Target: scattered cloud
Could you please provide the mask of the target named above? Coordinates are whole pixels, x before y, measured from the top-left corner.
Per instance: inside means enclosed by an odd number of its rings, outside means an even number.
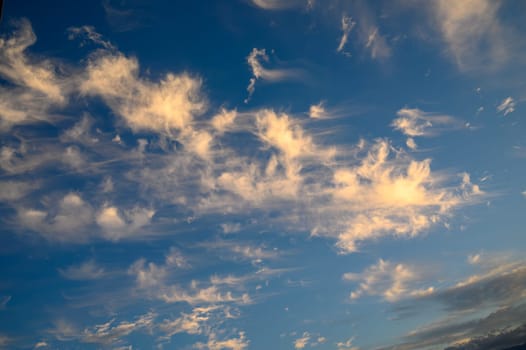
[[[57,72],[65,70],[57,61],[50,59],[42,59],[34,58],[27,53],[27,49],[37,41],[29,20],[23,19],[16,22],[15,30],[9,36],[0,38],[0,76],[13,85],[0,87],[0,132],[9,131],[13,126],[41,122],[49,122],[58,118],[52,113],[55,108],[64,107],[67,103],[67,97],[71,90],[71,83]]]
[[[309,2],[305,0],[249,0],[252,4],[262,9],[267,10],[280,10],[294,8],[301,6],[308,6]]]
[[[294,341],[294,348],[297,349],[304,349],[308,344],[310,340],[310,335],[308,332],[304,332],[302,336]]]
[[[409,149],[414,150],[418,147],[414,139],[415,138],[409,137],[406,141],[406,145]]]
[[[313,105],[310,106],[309,111],[309,117],[313,119],[322,119],[326,117],[327,117],[327,112],[322,101],[320,103]]]
[[[411,138],[419,136],[432,136],[448,129],[455,129],[460,127],[461,123],[454,118],[448,115],[442,115],[423,111],[419,109],[402,108],[397,113],[398,118],[394,119],[392,123],[393,128],[400,131]]]
[[[357,25],[357,33],[358,41],[371,58],[375,60],[384,61],[391,56],[391,49],[385,36],[381,34],[380,28],[377,22],[377,17],[370,8],[370,4],[364,1],[353,2],[354,17]]]
[[[467,260],[470,264],[475,265],[481,262],[481,254],[479,253],[477,254],[469,255]]]
[[[149,224],[155,213],[154,210],[138,207],[128,210],[122,211],[118,208],[114,206],[109,206],[107,205],[102,208],[96,216],[95,220],[98,225],[102,228],[104,237],[110,240],[118,240],[132,234],[143,227]]]
[[[145,259],[141,259],[132,264],[128,271],[130,275],[134,276],[137,290],[143,292],[147,297],[163,301],[167,303],[185,303],[194,306],[201,305],[205,306],[221,304],[249,304],[251,301],[250,296],[245,292],[234,293],[228,289],[231,285],[224,283],[219,283],[213,278],[209,281],[194,281],[187,287],[177,284],[170,283],[170,272],[174,269],[188,268],[184,263],[181,267],[181,261],[173,260],[173,249],[166,257],[164,264],[159,265],[152,262],[147,263]],[[236,285],[237,289],[243,285]]]
[[[89,260],[79,265],[74,265],[70,266],[65,269],[59,269],[60,274],[65,278],[71,280],[94,280],[99,279],[105,276],[106,272],[103,268],[98,266],[94,260]]]
[[[339,44],[337,48],[337,52],[343,52],[344,49],[348,41],[348,38],[350,33],[354,27],[356,23],[352,20],[352,18],[344,14],[345,15],[342,15],[341,23],[341,27],[342,35]]]
[[[190,126],[195,116],[202,114],[206,109],[206,103],[201,96],[201,80],[193,77],[186,73],[178,75],[170,73],[157,83],[139,77],[139,65],[137,59],[127,57],[119,53],[104,52],[96,54],[89,60],[85,78],[80,87],[81,92],[87,96],[98,96],[103,99],[114,112],[134,131],[152,131],[170,135],[177,131],[183,131]]]
[[[153,210],[137,207],[127,210],[121,210],[114,206],[103,206],[97,213],[91,205],[77,193],[68,193],[61,199],[55,202],[47,203],[45,208],[38,209],[21,206],[17,208],[17,221],[22,227],[38,233],[45,238],[51,241],[82,243],[94,238],[99,237],[114,241],[131,236],[140,229],[148,224],[155,213]],[[95,230],[93,226],[96,222],[101,231]]]
[[[6,297],[5,295],[0,297],[0,310],[2,310],[6,308],[6,306],[12,298],[12,297],[8,295]]]
[[[227,110],[223,108],[221,111],[212,118],[211,123],[214,129],[220,133],[224,133],[224,132],[229,130],[233,125],[235,121],[238,114],[236,110]]]
[[[223,233],[228,234],[239,232],[241,229],[241,224],[239,223],[225,223],[220,225],[221,229],[222,229]]]
[[[217,312],[220,308],[216,306],[208,306],[206,307],[196,307],[192,309],[191,313],[182,313],[180,317],[172,320],[164,320],[159,326],[160,330],[165,333],[168,338],[178,333],[197,334],[210,333],[211,328],[208,324],[212,317],[214,312]]]
[[[38,183],[32,182],[21,181],[13,180],[9,180],[5,181],[0,181],[0,201],[11,202],[18,200],[26,196],[33,190],[39,187]]]
[[[516,104],[513,98],[512,97],[508,97],[504,99],[498,107],[497,105],[497,111],[501,113],[505,116],[515,111],[515,108]]]
[[[80,37],[82,46],[86,45],[86,43],[91,42],[97,45],[99,45],[106,49],[110,50],[114,50],[116,48],[108,41],[104,40],[101,34],[95,31],[95,27],[86,25],[79,27],[72,27],[68,28],[69,35],[68,38],[72,40]]]
[[[246,337],[245,332],[239,332],[238,336],[224,340],[218,340],[216,333],[211,333],[207,343],[197,343],[193,346],[198,349],[219,350],[225,349],[238,350],[243,350],[249,347],[249,341]]]
[[[78,193],[67,193],[64,197],[51,207],[43,209],[37,209],[21,207],[18,210],[18,221],[24,227],[41,234],[43,237],[52,241],[73,242],[82,242],[88,239],[86,229],[93,221],[93,209]]]
[[[359,350],[359,347],[353,345],[354,337],[352,337],[350,338],[344,342],[339,342],[336,344],[338,350]]]
[[[49,331],[60,341],[68,341],[77,340],[83,343],[88,343],[97,344],[103,346],[118,345],[123,343],[125,337],[135,332],[151,329],[154,324],[154,318],[157,316],[153,313],[147,313],[137,318],[133,322],[126,321],[122,321],[118,323],[113,319],[105,323],[79,330],[71,324],[66,321],[57,321],[55,328]]]
[[[221,108],[218,112],[211,112],[202,90],[202,80],[186,73],[168,73],[160,80],[146,78],[140,72],[138,60],[110,47],[92,27],[71,30],[99,43],[103,47],[89,56],[85,67],[78,68],[75,77],[57,76],[46,60],[39,61],[20,56],[35,39],[28,22],[24,22],[21,34],[16,34],[11,42],[2,41],[5,66],[0,73],[25,89],[41,94],[58,105],[66,103],[72,80],[85,100],[98,96],[119,119],[110,134],[103,134],[86,113],[60,135],[59,141],[37,149],[20,144],[1,146],[0,168],[14,175],[57,164],[81,175],[97,175],[97,183],[105,184],[95,194],[72,192],[60,198],[55,194],[44,201],[26,200],[33,186],[26,183],[4,183],[10,190],[6,199],[17,212],[17,224],[50,240],[81,243],[100,238],[113,241],[147,235],[153,220],[162,221],[163,206],[173,204],[185,212],[186,217],[198,219],[213,214],[244,214],[260,210],[264,213],[282,212],[276,216],[263,215],[262,220],[335,239],[341,252],[356,252],[359,242],[389,234],[413,236],[425,231],[451,214],[454,208],[474,202],[484,193],[465,176],[459,185],[453,185],[454,174],[435,173],[431,171],[431,159],[418,160],[391,147],[388,140],[362,141],[355,145],[331,146],[327,139],[312,132],[293,114],[266,109],[243,112]],[[402,109],[393,125],[411,137],[429,135],[454,124],[450,117],[432,114],[416,109]],[[275,81],[302,76],[299,70],[264,67],[269,60],[265,49],[253,49],[247,59],[255,79]],[[133,201],[118,196],[117,188],[140,188]],[[142,136],[129,144],[119,137],[118,143],[112,141],[113,137],[129,131]],[[310,107],[311,118],[324,118],[327,112],[322,103]],[[232,132],[249,140],[245,148],[236,147]],[[368,23],[367,12],[359,22]],[[380,38],[377,32],[369,45]]]
[[[494,69],[500,66],[510,58],[512,45],[515,35],[507,28],[503,24],[499,16],[499,9],[503,3],[487,0],[472,0],[454,4],[446,0],[431,1],[431,12],[444,41],[453,60],[461,70],[466,71]]]
[[[426,295],[433,293],[435,288],[429,287],[425,289],[417,289],[410,287],[417,282],[419,277],[415,269],[403,264],[396,264],[380,259],[377,264],[371,266],[361,273],[345,273],[342,278],[347,281],[359,282],[359,287],[349,295],[351,300],[357,299],[365,295],[377,295],[390,302],[394,302],[404,298]]]
[[[276,68],[272,69],[263,67],[263,63],[269,63],[269,58],[266,49],[261,49],[253,48],[248,57],[247,58],[247,62],[251,69],[253,75],[250,79],[249,84],[247,88],[248,96],[245,100],[245,104],[249,102],[255,90],[255,85],[257,80],[262,80],[270,82],[276,82],[291,79],[300,79],[304,74],[301,70],[289,68]]]

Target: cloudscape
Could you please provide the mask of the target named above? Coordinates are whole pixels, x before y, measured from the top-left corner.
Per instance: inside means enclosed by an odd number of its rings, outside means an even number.
[[[0,26],[0,349],[197,349],[210,350],[281,349],[358,350],[377,349],[504,350],[526,348],[526,239],[522,214],[526,209],[526,149],[524,116],[526,97],[526,5],[523,1],[463,0],[455,1],[277,0],[157,1],[135,0],[65,1],[5,1]]]

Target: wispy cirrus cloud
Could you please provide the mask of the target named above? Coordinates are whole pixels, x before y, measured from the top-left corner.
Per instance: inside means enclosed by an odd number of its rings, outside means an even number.
[[[521,41],[517,39],[513,31],[504,24],[500,17],[499,10],[503,3],[485,0],[474,0],[458,3],[452,3],[446,0],[438,0],[430,3],[430,10],[447,48],[447,52],[461,70],[466,71],[496,69],[508,61],[513,54],[514,46]]]
[[[48,331],[50,334],[54,335],[57,340],[64,341],[79,341],[83,343],[87,343],[96,344],[100,346],[115,346],[125,344],[125,337],[133,333],[141,331],[146,331],[152,328],[155,316],[157,316],[153,313],[149,313],[139,316],[133,321],[123,321],[116,323],[114,319],[102,324],[98,324],[92,327],[88,327],[81,330],[68,321],[62,320],[57,321],[54,328]]]
[[[53,111],[57,108],[64,107],[67,103],[68,95],[73,89],[71,81],[58,72],[65,70],[57,60],[31,57],[26,50],[36,43],[36,36],[28,20],[23,19],[15,22],[15,30],[8,36],[0,37],[0,76],[14,85],[10,87],[0,87],[0,132],[9,131],[13,126],[45,121],[49,122],[56,118]]]
[[[308,7],[310,3],[309,0],[249,0],[255,6],[265,10],[280,10],[294,8],[302,6],[306,6]]]
[[[94,26],[85,25],[80,27],[72,27],[68,28],[69,36],[67,37],[71,40],[79,38],[82,46],[89,42],[99,45],[106,49],[111,50],[116,49],[110,41],[104,40],[103,36],[95,30]]]
[[[390,57],[392,53],[392,50],[385,36],[383,35],[377,20],[378,16],[374,13],[369,4],[363,1],[357,1],[352,3],[352,7],[357,27],[357,35],[358,41],[363,48],[369,55],[372,60],[384,61]]]
[[[342,15],[341,23],[341,27],[342,35],[340,39],[339,44],[337,48],[337,52],[345,52],[343,51],[348,41],[350,33],[356,24],[356,22],[354,22],[352,18],[344,14],[345,15]]]
[[[260,80],[271,82],[276,82],[291,79],[299,79],[305,75],[300,69],[284,68],[265,68],[263,63],[267,63],[270,61],[266,49],[261,49],[253,48],[253,49],[247,58],[247,62],[251,69],[253,76],[250,80],[247,88],[248,96],[245,100],[245,104],[249,102],[255,90],[255,85],[258,80]]]
[[[50,152],[34,153],[36,149],[17,144],[2,146],[0,165],[8,174],[17,174],[59,163],[79,176],[91,177],[100,184],[100,193],[67,192],[55,193],[45,202],[31,201],[16,204],[17,221],[22,228],[38,232],[47,239],[65,242],[85,242],[91,239],[101,238],[114,241],[147,235],[149,225],[161,219],[157,216],[165,205],[177,205],[176,223],[222,213],[241,216],[256,211],[263,213],[280,212],[284,215],[261,218],[295,230],[335,239],[341,252],[357,251],[361,242],[387,235],[414,236],[429,229],[449,216],[457,207],[476,202],[484,193],[464,175],[455,185],[456,174],[435,174],[431,169],[431,159],[418,160],[393,148],[388,139],[334,146],[328,140],[316,135],[294,114],[265,109],[243,112],[231,110],[212,111],[202,90],[202,79],[185,73],[168,73],[157,81],[142,76],[138,60],[113,49],[98,49],[88,58],[86,66],[76,69],[81,74],[64,78],[75,83],[83,99],[99,98],[118,118],[110,133],[97,132],[96,122],[85,115],[60,136],[59,143],[49,143]],[[399,113],[398,128],[411,135],[433,134],[429,123],[449,126],[451,119],[403,108]],[[255,79],[274,81],[300,76],[299,71],[292,69],[270,69],[263,66],[268,58],[265,50],[254,49],[247,59]],[[62,90],[53,76],[41,83],[30,82],[10,73],[7,77],[15,82],[25,81],[28,89],[58,86],[49,92],[50,96],[67,96],[68,89]],[[135,197],[118,196],[120,191],[129,187],[140,188]],[[236,146],[234,132],[249,140],[245,148]],[[118,136],[124,132],[136,137],[125,142]],[[25,39],[31,28],[26,22],[26,30],[20,37]],[[102,40],[91,28],[92,40]],[[319,105],[313,112],[318,118],[322,112]],[[111,178],[111,186],[101,186]]]
[[[396,112],[398,117],[393,121],[392,125],[394,128],[411,137],[422,136],[432,136],[437,134],[444,130],[457,128],[462,124],[451,116],[428,112],[423,111],[417,108],[412,109],[410,108],[403,108]]]

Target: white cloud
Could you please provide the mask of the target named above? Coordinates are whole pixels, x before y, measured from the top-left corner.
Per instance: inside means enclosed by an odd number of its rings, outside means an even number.
[[[28,88],[28,89],[42,94],[52,101],[61,104],[66,100],[63,89],[60,83],[60,79],[56,76],[53,64],[49,61],[31,61],[25,53],[25,50],[36,42],[36,36],[33,31],[30,23],[26,20],[19,20],[17,31],[11,36],[13,37],[0,39],[0,57],[2,57],[0,65],[0,74],[19,86]]]
[[[460,124],[456,119],[450,116],[437,114],[423,111],[419,109],[402,108],[397,113],[398,118],[394,119],[391,125],[397,130],[410,137],[425,136],[432,136],[446,129],[451,129],[458,128]]]
[[[211,123],[215,130],[222,133],[229,130],[234,123],[237,116],[237,110],[231,110],[221,109],[221,111],[212,118]]]
[[[81,43],[82,46],[86,44],[89,41],[101,46],[106,49],[113,50],[116,48],[108,41],[104,40],[102,35],[100,33],[96,32],[93,26],[84,25],[80,27],[72,27],[68,28],[69,36],[67,37],[71,40],[76,38],[80,38],[82,40]]]
[[[418,146],[417,145],[413,138],[412,139],[411,137],[406,140],[406,144],[409,149],[413,150],[417,149]]]
[[[140,229],[149,224],[155,212],[150,209],[135,207],[128,210],[122,210],[114,206],[104,206],[96,213],[92,205],[82,198],[80,194],[70,192],[58,201],[46,203],[45,208],[38,209],[21,206],[17,206],[17,221],[23,227],[38,233],[47,239],[52,241],[80,243],[86,242],[95,237],[100,236],[109,240],[116,240],[132,237]],[[101,231],[93,230],[92,224],[96,224],[100,227]]]
[[[174,267],[183,269],[190,268],[190,265],[188,261],[181,251],[174,247],[171,247],[168,253],[165,257],[165,264],[168,266],[172,266]]]
[[[94,260],[89,260],[79,265],[74,265],[70,266],[65,269],[59,269],[60,274],[65,278],[72,280],[95,280],[104,277],[106,273],[104,268],[98,266]]]
[[[377,264],[369,267],[361,273],[347,273],[343,275],[343,279],[347,281],[351,281],[359,283],[359,287],[350,294],[350,299],[357,299],[365,295],[371,295],[382,296],[386,301],[393,302],[411,296],[419,296],[433,293],[435,288],[431,287],[424,289],[413,289],[410,285],[418,280],[418,273],[412,268],[403,264],[396,264],[380,259]]]
[[[327,112],[322,101],[320,103],[313,105],[310,106],[309,110],[309,114],[310,118],[315,119],[322,119],[326,117],[327,117]]]
[[[102,208],[98,213],[96,217],[96,223],[102,228],[104,237],[110,240],[119,240],[136,232],[136,231],[149,224],[156,211],[151,209],[136,207],[130,210],[121,211],[118,207],[108,205]]]
[[[255,90],[256,81],[260,79],[271,82],[275,82],[290,79],[296,79],[300,78],[304,75],[300,70],[294,69],[281,69],[277,68],[273,69],[265,68],[262,63],[264,62],[269,63],[269,58],[265,49],[261,49],[253,48],[248,57],[247,58],[247,62],[251,69],[253,76],[250,80],[249,84],[247,88],[248,94],[247,98],[245,99],[245,103],[249,102]]]
[[[90,117],[85,116],[60,136],[59,146],[46,143],[37,149],[24,143],[1,146],[0,167],[10,175],[25,173],[53,164],[65,165],[76,175],[97,174],[96,183],[104,183],[97,194],[81,197],[78,193],[59,200],[55,197],[35,198],[34,204],[17,203],[16,210],[19,223],[49,239],[67,242],[83,242],[100,237],[111,240],[143,236],[149,233],[145,228],[164,208],[150,209],[158,206],[171,205],[177,211],[171,219],[180,224],[186,218],[199,219],[211,214],[240,215],[260,211],[258,225],[270,223],[279,227],[333,238],[342,252],[356,251],[360,242],[389,235],[410,236],[418,235],[448,217],[456,207],[474,202],[483,192],[466,177],[457,185],[451,173],[431,171],[431,159],[419,160],[391,146],[388,140],[377,140],[369,144],[362,139],[357,145],[330,146],[330,138],[309,129],[310,124],[290,113],[278,113],[270,109],[242,112],[224,109],[213,115],[203,115],[207,110],[206,98],[202,94],[201,79],[185,74],[168,74],[158,81],[140,76],[138,59],[128,57],[113,49],[100,49],[90,56],[77,82],[84,98],[97,96],[134,132],[156,132],[130,142],[128,136],[119,137],[116,143],[109,140],[118,130],[106,133],[98,129]],[[393,125],[411,137],[432,134],[452,125],[449,117],[431,114],[415,109],[402,109]],[[26,89],[52,100],[54,95],[64,97],[66,103],[70,87],[59,78],[42,73],[41,83],[33,81],[40,73],[32,77],[9,71],[6,76]],[[253,49],[247,59],[255,79],[275,81],[302,75],[297,69],[267,69],[268,56],[265,50]],[[381,36],[366,9],[358,22],[365,45],[372,49]],[[30,72],[45,72],[46,61],[35,61],[24,57],[20,58]],[[265,259],[264,251],[240,249],[235,254],[246,259]],[[33,40],[27,31],[12,43],[24,52],[27,43]],[[311,106],[310,117],[317,118],[326,115],[323,104]],[[7,195],[21,202],[29,192],[21,187]],[[124,188],[138,188],[132,199],[119,194]],[[92,31],[80,30],[94,40],[103,40]],[[108,172],[116,169],[115,162],[124,165],[108,177]],[[246,142],[240,148],[237,141],[240,134]],[[225,217],[223,223],[240,218]],[[150,208],[136,203],[152,203]],[[3,50],[8,41],[2,39]]]
[[[471,0],[459,2],[453,2],[446,0],[436,0],[431,3],[431,10],[438,27],[447,46],[450,55],[461,70],[468,71],[481,68],[485,70],[497,68],[508,60],[511,54],[511,49],[514,42],[515,35],[505,28],[499,19],[498,12],[501,2],[488,0]]]
[[[12,180],[8,180],[6,181],[0,181],[0,201],[4,201],[9,202],[18,200],[28,195],[31,191],[39,186],[37,183],[33,183],[29,182]]]
[[[226,240],[219,240],[203,243],[199,245],[211,251],[216,251],[227,259],[237,259],[246,260],[254,262],[259,262],[263,260],[267,260],[276,259],[279,255],[277,251],[268,249],[265,247],[247,243],[242,243],[238,241]]]
[[[190,126],[195,116],[202,114],[206,109],[206,104],[201,95],[201,80],[193,77],[185,73],[178,75],[170,73],[162,80],[157,83],[142,79],[139,75],[139,64],[135,58],[128,58],[121,54],[104,52],[93,57],[89,62],[86,72],[86,79],[82,83],[80,88],[83,94],[88,95],[100,96],[116,114],[123,118],[127,125],[134,131],[152,131],[171,135],[175,131],[180,131]]]
[[[155,314],[151,313],[146,314],[141,316],[134,321],[133,322],[123,321],[117,324],[112,320],[106,323],[97,325],[91,328],[85,328],[79,336],[81,342],[105,345],[109,345],[114,344],[122,340],[123,337],[140,330],[148,329],[152,327]]]
[[[467,260],[468,260],[469,263],[473,265],[479,264],[481,261],[482,256],[481,253],[476,254],[470,255],[469,255]]]
[[[174,249],[171,249],[165,260],[165,264],[159,265],[152,262],[146,263],[145,259],[140,259],[133,263],[128,270],[129,274],[135,277],[136,286],[138,290],[145,292],[146,296],[163,301],[167,303],[186,303],[190,305],[245,304],[251,303],[250,296],[246,293],[240,293],[234,294],[229,290],[226,289],[228,285],[214,283],[214,279],[200,283],[194,280],[187,288],[181,285],[170,283],[169,277],[174,268],[180,269],[189,267],[180,259],[174,258]]]
[[[223,233],[227,234],[239,232],[241,229],[241,224],[237,223],[225,223],[220,225],[221,229],[222,229]]]
[[[56,119],[51,113],[52,108],[63,107],[67,102],[67,96],[72,88],[72,82],[57,74],[61,67],[53,60],[36,59],[29,56],[25,51],[37,41],[29,21],[24,19],[16,22],[16,29],[10,37],[0,37],[0,76],[14,86],[0,87],[0,132],[8,131],[15,125],[31,123]]]
[[[218,350],[226,349],[235,350],[243,350],[249,347],[249,341],[246,337],[244,332],[239,332],[238,336],[236,337],[224,340],[218,340],[215,333],[211,333],[207,343],[198,343],[194,345],[197,349]]]
[[[371,58],[376,59],[385,59],[391,55],[391,50],[386,41],[384,37],[379,34],[379,27],[370,27],[369,32],[365,45],[370,51]]]
[[[72,242],[82,242],[87,240],[88,236],[84,229],[93,221],[93,208],[81,198],[81,196],[75,193],[70,193],[66,195],[57,203],[55,208],[52,208],[48,211],[20,207],[18,210],[18,220],[21,225],[41,234],[47,239],[55,241]]]
[[[352,19],[352,18],[344,14],[343,13],[341,20],[341,27],[342,35],[339,44],[337,48],[337,52],[342,52],[344,49],[348,41],[348,37],[351,31],[354,27],[356,23]]]
[[[341,221],[336,215],[332,221],[334,227],[341,225],[338,237],[338,245],[343,252],[351,252],[357,249],[356,245],[358,241],[369,239],[387,234],[414,236],[436,223],[453,208],[482,194],[478,186],[471,184],[469,178],[464,178],[459,186],[461,193],[439,186],[443,180],[431,172],[430,159],[419,161],[409,158],[403,153],[397,153],[394,158],[390,158],[391,148],[387,141],[382,140],[374,144],[358,166],[350,168],[342,168],[334,172],[333,181],[335,187],[332,191],[334,210],[338,207],[348,209],[339,213],[354,214],[351,218]],[[315,234],[323,234],[324,230],[321,226]]]
[[[150,312],[136,318],[134,321],[122,321],[118,323],[113,319],[105,323],[95,325],[92,327],[87,327],[81,330],[70,322],[63,320],[56,321],[54,329],[49,330],[49,333],[53,334],[58,341],[70,341],[75,340],[84,343],[91,343],[107,347],[122,344],[125,337],[135,332],[142,331],[150,331],[154,325],[155,314]]]
[[[508,97],[504,99],[498,107],[497,105],[497,111],[503,113],[504,115],[505,116],[515,111],[515,108],[516,104],[513,98],[512,97]]]
[[[391,56],[391,49],[384,35],[381,34],[380,28],[376,20],[376,16],[368,3],[363,1],[357,1],[352,3],[354,15],[357,27],[357,37],[359,42],[372,59],[383,61]]]
[[[294,341],[294,348],[297,349],[303,349],[307,346],[309,341],[310,341],[310,335],[308,332],[304,332],[302,336]]]
[[[196,307],[192,309],[191,313],[181,313],[181,316],[172,320],[164,320],[158,327],[169,337],[179,333],[198,334],[208,333],[210,330],[208,323],[213,316],[212,313],[218,311],[219,307],[217,306],[209,306],[205,307]]]
[[[336,344],[338,350],[359,350],[359,347],[353,345],[354,337],[352,337],[350,338],[344,342],[339,342]]]
[[[267,10],[280,10],[297,7],[303,5],[309,6],[309,2],[302,0],[250,0],[252,4],[260,8]]]
[[[147,264],[144,259],[140,259],[133,263],[131,267],[129,268],[128,273],[134,275],[136,280],[136,284],[138,288],[143,289],[151,289],[155,291],[158,287],[163,286],[168,273],[166,266],[159,266],[151,262]]]
[[[257,136],[266,144],[278,150],[285,158],[286,166],[292,164],[297,158],[317,158],[323,162],[329,162],[336,154],[335,148],[325,149],[315,144],[311,137],[291,118],[285,114],[278,115],[274,111],[268,110],[263,110],[258,112],[256,118]]]
[[[167,303],[174,303],[183,302],[191,305],[204,304],[217,304],[219,303],[248,304],[252,302],[247,292],[240,295],[235,295],[229,291],[222,291],[218,286],[213,285],[194,290],[187,290],[179,286],[171,285],[163,289],[165,290],[157,297]]]

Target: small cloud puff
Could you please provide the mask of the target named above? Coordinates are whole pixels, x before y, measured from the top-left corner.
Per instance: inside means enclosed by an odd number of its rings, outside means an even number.
[[[497,107],[497,111],[501,113],[505,116],[515,111],[516,104],[513,98],[511,97],[507,97]]]

